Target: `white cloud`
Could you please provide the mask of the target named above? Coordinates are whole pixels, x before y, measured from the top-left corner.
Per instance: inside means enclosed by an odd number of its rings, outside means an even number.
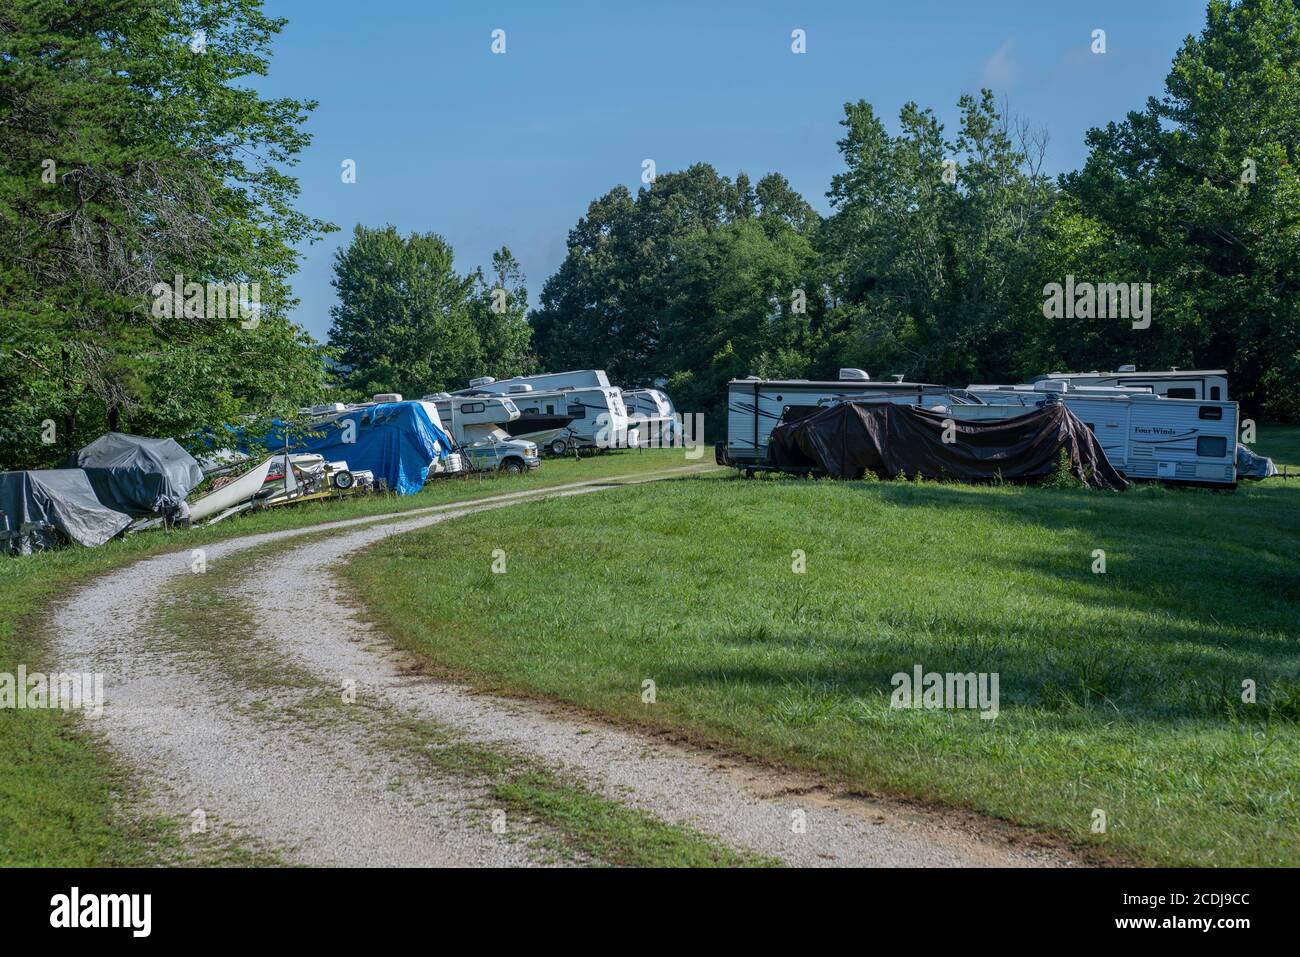
[[[1019,66],[1013,55],[1015,40],[1010,38],[1005,41],[984,62],[981,73],[981,85],[996,90],[1005,90],[1013,85],[1020,72]]]

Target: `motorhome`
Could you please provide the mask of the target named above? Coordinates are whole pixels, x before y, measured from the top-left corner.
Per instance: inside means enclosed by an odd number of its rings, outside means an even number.
[[[1134,365],[1122,365],[1114,372],[1099,371],[1064,373],[1057,372],[1039,376],[1032,380],[1030,384],[1042,381],[1065,381],[1075,386],[1146,388],[1158,395],[1182,399],[1205,399],[1225,402],[1229,397],[1226,370],[1180,370],[1175,368],[1165,371],[1138,371]]]
[[[629,428],[636,430],[643,444],[671,445],[674,439],[674,431],[677,425],[676,411],[670,398],[658,388],[623,390],[622,396],[629,420]]]
[[[798,380],[764,380],[754,376],[728,382],[728,416],[726,445],[717,449],[717,457],[720,462],[741,467],[760,465],[767,460],[769,435],[780,421],[792,421],[817,411],[836,401],[858,398],[918,405],[928,407],[960,401],[961,391],[938,385],[908,382],[901,376],[895,376],[892,381],[873,381],[863,370],[847,368],[840,370],[840,379],[832,381]]]
[[[625,448],[636,445],[636,436],[628,434],[628,418],[620,389],[609,385],[603,371],[589,369],[589,373],[563,373],[495,382],[482,379],[472,380],[469,388],[453,393],[459,397],[508,396],[519,406],[521,416],[510,430],[512,434],[526,435],[553,453],[561,455],[576,448]],[[538,388],[529,379],[552,383],[564,377],[577,384]],[[606,384],[582,384],[583,379]]]
[[[1068,380],[1043,379],[1027,385],[972,385],[964,392],[979,399],[981,404],[959,403],[946,408],[955,419],[982,420],[1013,417],[1049,402],[1062,402],[1094,433],[1112,465],[1128,478],[1205,485],[1235,487],[1238,408],[1234,402],[1220,400],[1172,398],[1146,388],[1089,386],[1076,386]]]
[[[504,396],[484,395],[465,396],[460,394],[436,393],[424,397],[422,401],[434,405],[461,452],[468,460],[473,471],[499,471],[517,474],[540,466],[537,444],[531,441],[513,438],[504,427],[520,417],[520,410],[512,399]]]

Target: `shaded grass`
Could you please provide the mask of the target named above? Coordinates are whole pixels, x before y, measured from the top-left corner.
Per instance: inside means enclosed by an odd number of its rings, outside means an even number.
[[[438,669],[486,688],[560,699],[626,722],[685,732],[697,740],[816,770],[856,788],[933,800],[1060,832],[1144,862],[1211,865],[1300,865],[1300,483],[1273,480],[1226,493],[1141,486],[1121,495],[1015,487],[973,487],[928,483],[685,480],[477,515],[382,542],[345,570],[380,622],[407,648]],[[937,672],[998,672],[1002,714],[990,722],[971,712],[891,709],[891,677],[918,664]],[[1297,431],[1268,430],[1282,449],[1258,446],[1284,463]],[[507,554],[507,574],[492,574],[489,554],[498,547]],[[1096,807],[1108,814],[1107,834],[1089,832]],[[644,679],[656,681],[656,704],[640,701]],[[806,553],[806,573],[792,572],[793,551]],[[1097,548],[1106,552],[1106,573],[1092,573]],[[1254,704],[1242,700],[1246,680],[1258,689]]]
[[[129,771],[117,764],[78,717],[59,712],[0,709],[0,866],[104,866],[149,863],[171,853],[157,846],[168,823],[127,817],[120,812],[130,785]],[[547,460],[538,472],[523,476],[437,480],[413,497],[375,496],[270,509],[237,516],[211,527],[169,532],[153,531],[115,540],[97,549],[70,548],[26,557],[0,556],[0,672],[15,674],[20,663],[30,672],[54,669],[46,624],[47,604],[79,583],[140,558],[238,536],[363,517],[596,478],[626,475],[689,464],[681,451],[613,453],[580,460]]]

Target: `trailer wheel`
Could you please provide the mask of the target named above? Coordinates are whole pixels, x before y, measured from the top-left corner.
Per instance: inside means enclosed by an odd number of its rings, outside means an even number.
[[[355,478],[352,472],[347,470],[342,470],[335,473],[333,477],[336,488],[343,490],[351,489],[355,483]]]
[[[556,456],[564,456],[568,450],[568,445],[566,441],[562,439],[556,438],[551,443],[549,447],[551,453]]]
[[[520,460],[516,458],[508,458],[500,465],[500,471],[505,474],[512,475],[520,475],[524,470],[524,463]]]

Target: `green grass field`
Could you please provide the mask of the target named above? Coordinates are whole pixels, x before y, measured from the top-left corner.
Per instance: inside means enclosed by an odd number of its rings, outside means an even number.
[[[164,830],[162,822],[132,819],[115,811],[133,784],[126,769],[119,767],[95,740],[90,725],[60,712],[0,709],[0,865],[95,866],[149,863]],[[27,557],[0,557],[0,673],[14,674],[21,663],[31,672],[55,668],[43,622],[48,603],[96,575],[159,552],[193,547],[225,538],[461,501],[508,492],[692,464],[702,460],[685,460],[681,451],[606,454],[576,461],[547,460],[539,471],[525,476],[436,480],[419,494],[407,497],[377,496],[272,509],[233,517],[215,526],[174,532],[148,532],[113,541],[98,549],[71,548]]]
[[[1139,486],[1123,494],[906,482],[752,481],[712,475],[481,514],[380,543],[346,572],[389,633],[437,670],[491,689],[566,701],[622,721],[674,731],[764,759],[815,769],[848,787],[945,803],[1052,831],[1134,862],[1185,865],[1300,865],[1300,481],[1245,484],[1235,493]],[[968,711],[892,709],[891,676],[917,665],[931,672],[998,672],[1002,711],[994,721]],[[1300,462],[1300,429],[1262,429],[1258,449],[1293,467]],[[506,551],[507,573],[491,573],[491,551]],[[657,703],[641,703],[645,678],[657,683]],[[1257,701],[1242,702],[1244,681],[1255,682]],[[1106,833],[1092,833],[1097,809],[1106,816]],[[806,555],[806,572],[792,571],[796,550]],[[1105,573],[1093,572],[1097,549],[1105,551]]]

